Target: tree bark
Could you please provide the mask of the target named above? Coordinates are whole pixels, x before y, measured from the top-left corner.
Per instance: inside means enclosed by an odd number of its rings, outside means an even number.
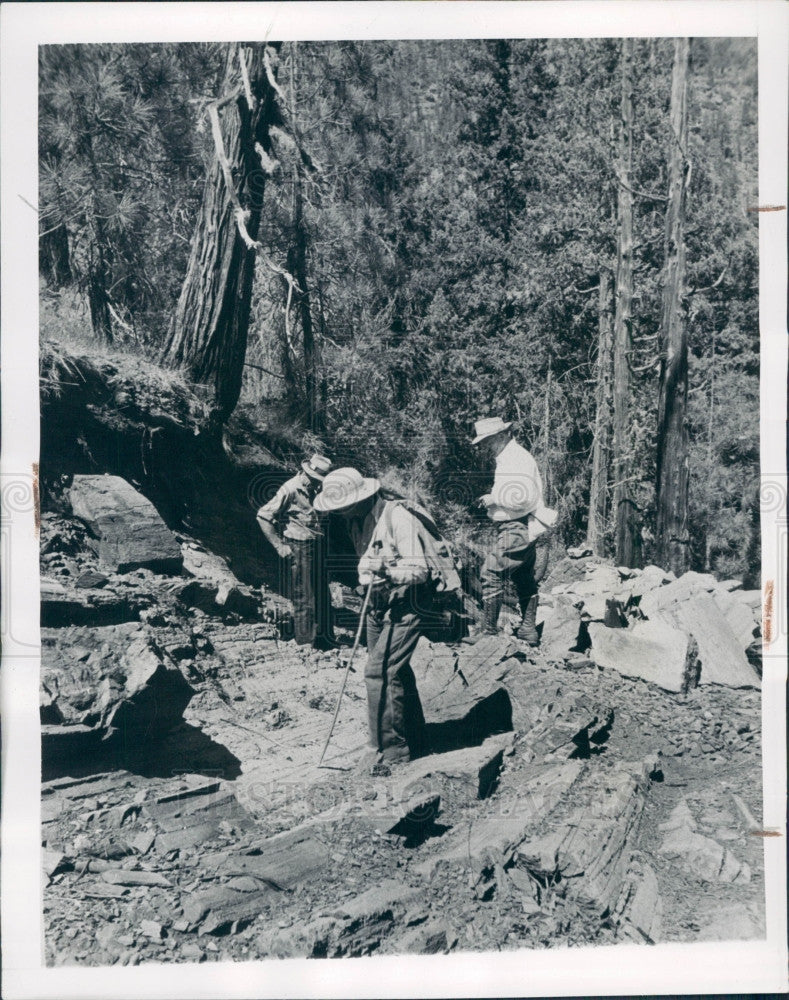
[[[587,536],[587,544],[597,556],[603,556],[605,547],[605,525],[607,510],[608,469],[611,431],[611,378],[613,335],[611,304],[611,277],[608,270],[603,269],[600,274],[599,303],[599,327],[595,425],[594,430],[593,454]]]
[[[71,283],[74,277],[72,272],[68,231],[65,224],[61,223],[48,231],[39,239],[39,271],[46,276],[52,288],[59,289]]]
[[[86,282],[91,324],[94,334],[100,342],[110,345],[113,341],[113,331],[107,289],[110,283],[110,273],[106,257],[106,242],[103,224],[96,214],[94,197],[91,219],[91,241],[88,252],[88,264]]]
[[[222,164],[218,150],[205,184],[201,213],[195,228],[188,268],[164,353],[165,363],[186,369],[192,381],[210,386],[216,407],[223,420],[231,414],[240,395],[247,340],[256,251],[247,245],[240,232],[236,215],[238,203],[242,206],[247,234],[252,241],[256,240],[260,224],[266,180],[272,164],[269,128],[281,121],[275,90],[266,72],[264,44],[245,49],[252,108],[242,82],[240,46],[233,45],[228,54],[222,93],[217,104],[226,164]],[[235,185],[235,191],[228,190],[228,178]]]
[[[544,498],[547,504],[552,490],[552,478],[550,425],[551,417],[551,397],[553,377],[552,357],[549,352],[544,403],[543,428],[543,477]]]
[[[658,564],[678,575],[687,571],[690,566],[688,517],[689,469],[687,413],[688,377],[688,352],[687,329],[682,303],[685,269],[684,223],[687,180],[687,84],[689,53],[689,39],[676,39],[674,47],[670,117],[669,188],[665,227],[665,260],[661,320],[659,337],[661,360],[658,417],[657,454],[657,510],[656,543]]]
[[[614,326],[613,447],[614,483],[615,543],[616,559],[619,565],[632,566],[636,565],[635,506],[631,495],[632,451],[630,428],[630,358],[632,347],[631,317],[633,286],[632,258],[633,252],[633,199],[631,178],[633,117],[632,94],[632,65],[633,43],[631,39],[622,39],[622,70],[621,115],[619,139],[618,229],[617,250],[616,297]]]
[[[294,239],[289,258],[289,269],[295,278],[301,290],[297,295],[302,329],[305,389],[308,424],[313,433],[320,435],[323,431],[325,424],[319,389],[319,351],[316,345],[307,270],[307,251],[308,239],[303,213],[302,168],[298,153],[294,158],[293,175],[293,227]],[[292,42],[291,47],[290,113],[291,122],[295,125],[296,104],[294,98],[297,52],[297,42]]]

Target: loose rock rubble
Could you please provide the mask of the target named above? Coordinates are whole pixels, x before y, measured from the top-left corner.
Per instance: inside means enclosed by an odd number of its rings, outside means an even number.
[[[225,562],[185,535],[177,536],[180,565],[128,568],[101,559],[101,527],[60,514],[42,518],[42,868],[47,962],[90,965],[447,952],[604,943],[738,939],[764,936],[763,845],[757,833],[760,795],[760,678],[744,651],[757,639],[759,602],[736,583],[690,573],[676,581],[654,566],[641,571],[614,567],[587,554],[559,561],[544,589],[542,646],[535,650],[506,634],[453,648],[421,640],[413,662],[428,727],[431,754],[374,777],[365,736],[364,652],[354,666],[323,768],[317,767],[345,665],[340,654],[309,651],[287,639],[287,604],[271,592],[242,585]],[[350,591],[333,588],[343,604],[340,632],[347,656],[359,603]]]

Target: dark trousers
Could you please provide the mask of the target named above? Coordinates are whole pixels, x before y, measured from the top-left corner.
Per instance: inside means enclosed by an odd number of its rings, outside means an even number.
[[[419,639],[422,621],[422,602],[416,602],[409,597],[393,601],[388,608],[368,612],[366,624],[368,655],[365,678],[367,688],[370,741],[386,757],[417,757],[426,751],[425,720],[410,660]]]
[[[528,526],[525,520],[498,522],[496,540],[482,567],[481,576],[483,599],[491,599],[503,593],[505,582],[509,578],[515,586],[522,612],[532,597],[538,593],[539,583],[544,577],[548,562],[550,533],[546,532],[530,543]]]
[[[289,569],[289,597],[293,605],[294,639],[299,644],[309,644],[332,641],[331,601],[328,579],[326,552],[326,541],[323,537],[314,540],[300,541],[286,539],[293,552]]]

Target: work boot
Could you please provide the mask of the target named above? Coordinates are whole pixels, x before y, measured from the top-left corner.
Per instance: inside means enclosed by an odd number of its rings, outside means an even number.
[[[370,771],[371,775],[375,777],[385,777],[390,776],[393,770],[410,762],[411,758],[410,752],[407,746],[395,745],[384,749],[380,754],[378,761],[373,765]]]
[[[522,620],[520,625],[515,632],[516,637],[526,642],[531,646],[535,646],[539,645],[540,637],[536,627],[536,615],[538,600],[538,595],[534,594],[528,601],[522,613]]]
[[[502,603],[502,594],[491,597],[483,600],[483,620],[480,628],[476,635],[467,637],[462,640],[463,644],[472,645],[487,636],[498,634],[498,621]]]

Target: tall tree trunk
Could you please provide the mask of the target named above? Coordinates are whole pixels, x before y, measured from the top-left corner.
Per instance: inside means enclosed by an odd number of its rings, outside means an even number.
[[[106,257],[106,249],[107,243],[102,220],[97,215],[94,195],[90,219],[91,235],[89,250],[86,282],[89,307],[93,332],[100,342],[110,345],[113,341],[113,331],[109,305],[108,287],[110,283],[110,272]]]
[[[59,289],[71,283],[73,279],[68,233],[65,224],[61,223],[47,231],[39,240],[39,272],[46,276],[52,288]]]
[[[631,316],[633,288],[632,256],[633,252],[633,197],[631,187],[633,114],[632,99],[632,65],[633,41],[627,38],[622,41],[622,74],[621,115],[619,139],[618,230],[617,251],[616,298],[614,325],[613,446],[614,482],[615,546],[616,559],[619,565],[632,566],[636,564],[635,507],[631,495],[632,450],[630,428],[630,359],[632,347]]]
[[[544,403],[543,428],[543,476],[544,497],[546,504],[552,496],[552,478],[550,425],[551,415],[551,397],[553,378],[552,357],[549,352]]]
[[[264,55],[267,47],[262,43],[243,50],[249,81],[249,94],[243,84],[240,46],[233,45],[228,54],[222,91],[217,107],[226,164],[222,164],[222,152],[217,150],[204,190],[201,212],[195,228],[187,273],[169,333],[163,359],[172,366],[185,368],[193,381],[211,386],[215,404],[223,419],[233,411],[240,394],[246,349],[256,252],[243,239],[237,221],[237,206],[242,206],[247,236],[256,241],[260,225],[266,180],[272,165],[269,127],[281,122],[275,91],[267,76]],[[236,190],[229,190],[228,174]]]
[[[298,151],[295,156],[293,170],[293,222],[294,242],[289,258],[289,266],[301,290],[298,296],[303,339],[305,390],[308,423],[311,430],[320,436],[324,429],[324,414],[321,404],[319,388],[319,352],[316,347],[307,272],[307,250],[308,238],[303,214],[302,167]],[[297,63],[298,43],[294,41],[291,45],[290,90],[290,119],[295,128],[296,106],[294,96]]]
[[[708,416],[706,466],[707,475],[711,476],[713,471],[714,440],[715,384],[716,333],[713,326],[711,340],[710,363],[710,383]],[[707,510],[707,521],[705,533],[705,549],[704,568],[705,572],[711,572],[711,549],[712,527],[716,522],[718,514],[718,502],[711,502]]]
[[[689,53],[689,39],[676,39],[674,47],[670,117],[669,188],[665,227],[665,262],[660,334],[661,363],[658,416],[657,453],[657,510],[656,543],[658,564],[678,575],[687,571],[690,564],[688,518],[689,470],[687,415],[688,374],[688,353],[687,330],[682,303],[685,268],[684,226],[687,179],[687,84]]]
[[[604,556],[604,538],[607,502],[608,469],[611,427],[611,377],[613,334],[611,306],[611,277],[608,270],[604,269],[600,272],[598,353],[595,425],[594,429],[593,454],[587,536],[587,544],[597,556]]]

